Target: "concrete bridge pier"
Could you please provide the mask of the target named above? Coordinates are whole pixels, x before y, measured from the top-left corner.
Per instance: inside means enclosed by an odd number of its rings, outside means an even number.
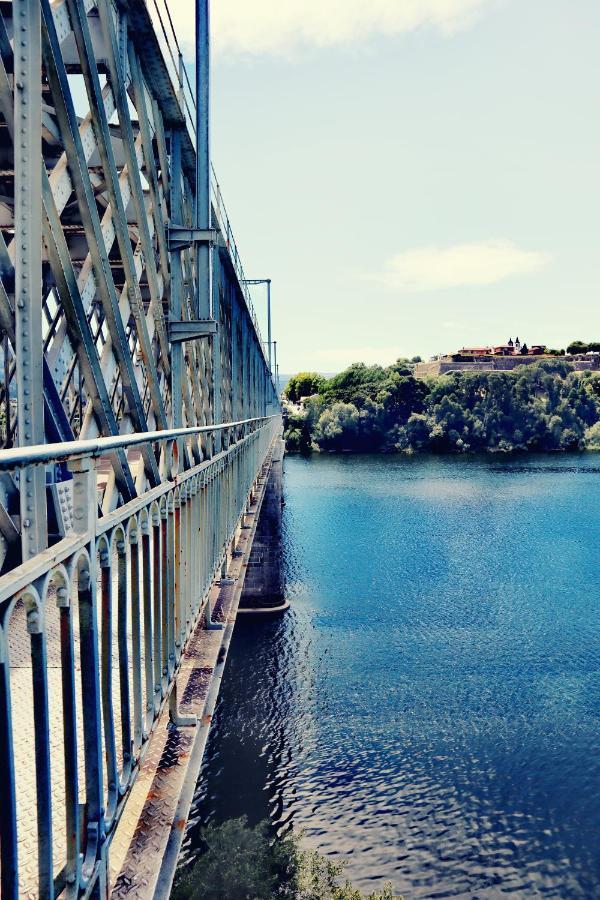
[[[282,542],[283,468],[284,442],[281,438],[275,444],[272,454],[270,469],[265,473],[266,481],[262,504],[257,512],[258,518],[253,544],[247,564],[245,578],[238,613],[243,614],[277,613],[284,610],[290,605],[285,599]]]

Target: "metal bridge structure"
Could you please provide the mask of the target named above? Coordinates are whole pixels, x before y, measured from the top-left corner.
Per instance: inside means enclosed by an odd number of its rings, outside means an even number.
[[[192,90],[165,0],[0,0],[0,410],[0,810],[0,881],[2,897],[168,897],[187,814],[204,747],[272,459],[280,434],[280,407],[271,362],[271,322],[265,348],[219,186],[209,159],[209,0],[196,0],[196,84]]]

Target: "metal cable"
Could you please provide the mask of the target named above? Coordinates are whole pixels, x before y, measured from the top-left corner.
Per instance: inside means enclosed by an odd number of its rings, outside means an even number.
[[[167,0],[164,0],[164,5],[171,28],[179,56],[183,58],[183,53],[180,46]],[[184,75],[190,92],[190,96],[195,110],[196,107],[196,103],[191,83],[184,64],[183,69]]]
[[[160,10],[158,6],[157,0],[153,0],[154,6],[156,10],[165,41],[175,69],[178,73],[178,63],[173,55],[171,47]],[[180,76],[177,73],[178,81]]]
[[[165,10],[173,37],[178,56],[176,62],[169,38],[157,0],[152,0],[158,16],[162,32],[177,76],[177,80],[182,91],[182,97],[185,108],[190,118],[193,127],[197,104],[196,99],[185,64],[179,65],[179,60],[183,61],[183,55],[167,0],[163,0]],[[241,280],[242,291],[254,326],[260,340],[260,333],[257,317],[252,302],[250,292],[246,283],[240,258],[228,215],[214,167],[211,160],[211,170],[216,190],[215,191],[219,212],[224,215],[228,240],[232,245]],[[181,79],[180,70],[182,70],[189,92],[190,100],[194,111],[194,115],[189,106],[184,84]]]

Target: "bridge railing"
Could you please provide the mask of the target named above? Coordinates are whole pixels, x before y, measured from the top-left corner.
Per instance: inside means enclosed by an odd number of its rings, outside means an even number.
[[[202,614],[211,622],[209,591],[235,541],[250,496],[280,426],[279,416],[220,425],[26,448],[0,453],[0,470],[19,471],[21,478],[29,478],[33,466],[65,461],[73,476],[73,532],[0,579],[0,872],[2,897],[79,895],[106,876],[107,849],[137,773],[149,737],[166,701],[177,709],[174,682],[186,645]],[[165,471],[162,483],[102,518],[98,516],[97,467],[100,459],[126,445],[130,451],[145,444],[155,452],[160,444]],[[191,470],[176,472],[182,444],[205,432],[220,436],[223,449]]]

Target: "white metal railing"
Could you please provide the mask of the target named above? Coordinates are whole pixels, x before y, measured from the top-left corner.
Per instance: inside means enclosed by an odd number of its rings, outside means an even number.
[[[32,466],[65,460],[73,478],[73,531],[56,544],[0,578],[0,790],[2,799],[0,865],[3,896],[27,895],[54,897],[64,890],[68,897],[86,893],[106,869],[107,849],[138,770],[140,759],[165,702],[178,703],[173,688],[183,651],[202,614],[210,624],[209,591],[234,544],[251,493],[280,428],[280,416],[204,428],[178,430],[0,452],[0,470],[31,471]],[[191,469],[166,477],[163,483],[107,515],[98,517],[97,468],[99,457],[128,443],[129,447],[164,444],[168,461],[177,458],[177,441],[190,440],[205,431],[220,432],[225,449]]]

